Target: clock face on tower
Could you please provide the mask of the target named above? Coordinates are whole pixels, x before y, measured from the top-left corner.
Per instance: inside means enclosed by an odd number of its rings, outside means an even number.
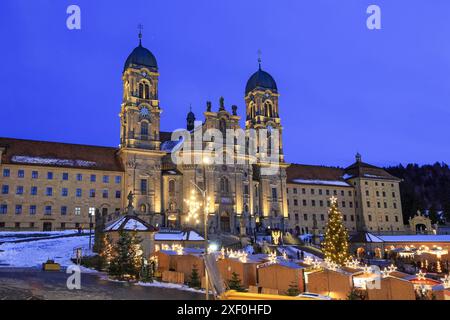
[[[145,107],[141,107],[140,112],[140,116],[143,117],[148,117],[150,113],[148,108],[144,106]]]

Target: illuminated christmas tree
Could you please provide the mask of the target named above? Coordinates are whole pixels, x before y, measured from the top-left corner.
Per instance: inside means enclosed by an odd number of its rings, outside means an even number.
[[[326,258],[335,263],[341,266],[350,258],[349,251],[349,239],[348,232],[346,228],[343,223],[343,218],[341,213],[338,209],[337,204],[337,198],[333,196],[330,200],[331,204],[329,211],[329,217],[326,228],[324,239],[322,243],[322,250]]]

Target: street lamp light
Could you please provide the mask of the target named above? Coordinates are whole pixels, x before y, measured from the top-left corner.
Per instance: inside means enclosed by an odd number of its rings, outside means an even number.
[[[95,209],[94,207],[90,207],[89,210],[89,243],[89,250],[93,249],[92,248],[92,220],[95,215]]]
[[[209,215],[208,208],[208,203],[210,199],[207,195],[206,171],[205,165],[210,164],[209,157],[202,157],[203,171],[203,183],[204,189],[199,186],[191,179],[191,182],[198,190],[201,194],[203,199],[204,221],[204,247],[205,281],[205,286],[206,300],[209,300],[209,283],[208,274],[206,266],[206,257],[208,253],[208,213]],[[194,191],[191,192],[194,193]]]

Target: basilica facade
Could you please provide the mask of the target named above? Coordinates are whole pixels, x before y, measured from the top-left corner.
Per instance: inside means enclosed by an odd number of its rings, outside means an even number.
[[[282,110],[278,102],[279,92],[274,78],[260,66],[247,81],[243,97],[245,104],[245,127],[241,128],[237,106],[226,106],[224,98],[218,99],[218,104],[207,101],[201,122],[192,112],[187,113],[185,134],[194,141],[197,134],[203,137],[208,130],[215,129],[226,137],[230,130],[240,130],[245,133],[243,146],[234,145],[222,153],[233,161],[220,163],[201,157],[202,161],[175,162],[173,156],[174,152],[182,153],[185,158],[194,158],[213,142],[202,139],[200,146],[186,147],[186,139],[174,138],[174,133],[159,130],[162,119],[158,90],[159,70],[155,56],[143,46],[140,39],[139,44],[127,57],[122,74],[123,99],[120,109],[120,146],[115,148],[4,138],[0,138],[0,229],[54,230],[85,227],[90,223],[93,214],[100,214],[111,221],[123,214],[128,203],[127,195],[132,195],[132,205],[141,218],[156,226],[176,229],[195,228],[202,230],[206,211],[209,232],[247,235],[269,228],[301,233],[307,233],[314,229],[322,231],[327,218],[327,200],[331,195],[340,196],[349,231],[363,230],[403,232],[399,188],[399,180],[382,169],[363,163],[359,157],[355,164],[344,170],[315,166],[289,165],[284,160],[281,118]],[[251,140],[249,135],[276,131],[277,135],[276,143],[270,145],[276,156],[277,170],[268,173],[267,146],[260,138]],[[206,205],[196,208],[200,212],[193,220],[192,200]]]

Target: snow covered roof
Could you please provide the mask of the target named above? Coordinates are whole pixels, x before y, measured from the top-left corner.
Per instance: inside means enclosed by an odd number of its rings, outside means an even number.
[[[120,161],[116,155],[118,148],[54,142],[41,141],[6,138],[0,138],[0,147],[5,147],[6,151],[2,156],[1,162],[7,164],[17,164],[41,166],[56,167],[60,167],[81,168],[93,170],[120,171],[124,171]]]
[[[103,230],[106,232],[113,231],[121,231],[123,230],[128,231],[149,232],[154,232],[158,231],[158,229],[141,219],[136,216],[130,215],[126,215],[113,222]]]
[[[381,235],[377,237],[379,238],[385,242],[450,242],[450,235]]]
[[[305,184],[323,185],[338,186],[342,186],[346,187],[351,186],[351,185],[344,181],[336,180],[320,180],[296,179],[292,179],[291,181],[292,183]]]
[[[155,236],[155,240],[158,241],[204,241],[204,238],[201,236],[196,232],[192,230],[188,231],[174,231],[158,232]]]

